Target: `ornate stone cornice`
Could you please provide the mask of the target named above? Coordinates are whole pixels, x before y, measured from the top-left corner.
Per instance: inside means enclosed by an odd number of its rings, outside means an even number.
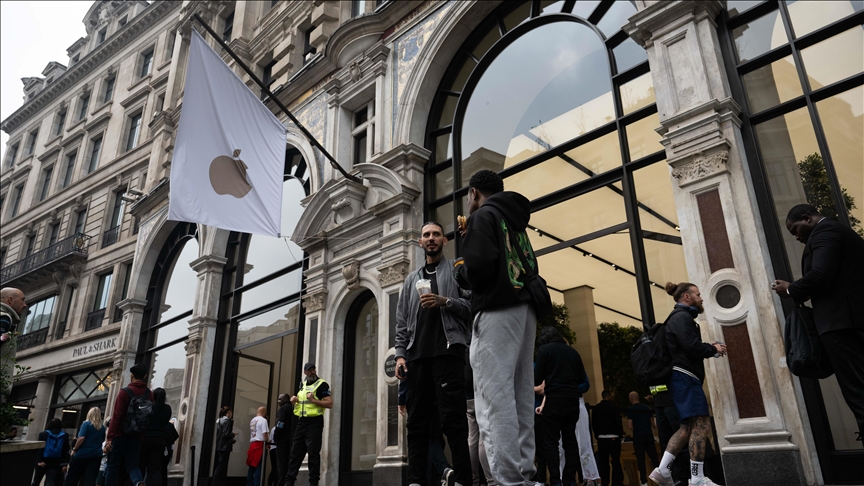
[[[218,271],[221,272],[227,262],[227,258],[216,255],[205,255],[191,262],[190,267],[200,275],[206,272]]]
[[[677,0],[673,1],[659,1],[650,5],[631,16],[628,23],[623,28],[628,34],[632,38],[643,47],[650,47],[653,43],[653,39],[673,30],[695,18],[708,18],[713,22],[719,12],[725,8],[725,3],[718,0]]]
[[[320,290],[306,295],[304,295],[302,305],[307,313],[323,310],[326,308],[326,304],[328,292],[325,290]]]
[[[143,312],[144,308],[148,301],[141,299],[127,298],[117,303],[117,307],[119,307],[124,313],[139,312]]]
[[[379,272],[378,279],[381,287],[385,287],[403,282],[409,273],[409,262],[405,261],[400,261],[385,267],[379,267]]]
[[[153,26],[174,11],[180,8],[182,2],[172,1],[154,2],[138,16],[131,20],[130,24],[107,40],[100,46],[91,52],[28,102],[2,122],[2,130],[7,133],[11,133],[40,111],[58,98],[95,70],[111,60],[124,48],[138,38],[145,34]]]
[[[673,168],[672,173],[673,178],[678,179],[679,185],[684,186],[725,171],[728,155],[728,151],[718,151],[706,156],[701,155],[684,164]]]

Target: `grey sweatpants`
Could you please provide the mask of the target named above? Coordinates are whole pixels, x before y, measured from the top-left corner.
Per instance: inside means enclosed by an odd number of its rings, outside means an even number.
[[[530,480],[535,474],[533,363],[533,352],[536,330],[536,320],[533,308],[528,303],[506,308],[480,312],[474,319],[472,341],[470,347],[470,362],[474,371],[475,409],[481,439],[484,443],[492,475],[500,486],[522,486],[535,484]]]

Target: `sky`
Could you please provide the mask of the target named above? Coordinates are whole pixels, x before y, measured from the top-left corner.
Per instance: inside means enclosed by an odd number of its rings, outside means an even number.
[[[0,4],[0,119],[5,119],[23,105],[23,84],[20,78],[37,76],[42,77],[41,72],[49,62],[55,61],[67,66],[68,60],[66,49],[78,39],[87,35],[82,20],[94,1],[18,1],[2,0]],[[0,142],[2,142],[2,153],[1,157],[5,157],[6,145],[9,136],[4,132],[0,132]]]

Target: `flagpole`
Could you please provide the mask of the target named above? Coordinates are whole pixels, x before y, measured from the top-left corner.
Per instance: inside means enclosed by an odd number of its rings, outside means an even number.
[[[279,101],[250,68],[242,61],[204,20],[200,17],[198,13],[193,13],[192,17],[216,40],[261,89],[303,133],[314,147],[318,148],[330,162],[332,166],[342,174],[346,178],[357,183],[362,183],[359,177],[348,173],[288,109],[284,104]]]

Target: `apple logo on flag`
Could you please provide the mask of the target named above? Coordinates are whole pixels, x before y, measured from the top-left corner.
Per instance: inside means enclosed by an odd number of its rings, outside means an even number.
[[[239,159],[240,149],[233,150],[233,157],[223,156],[216,157],[211,163],[209,170],[210,183],[215,192],[220,195],[228,194],[236,198],[242,198],[249,193],[253,186],[248,182],[247,171],[248,168],[244,162]]]

